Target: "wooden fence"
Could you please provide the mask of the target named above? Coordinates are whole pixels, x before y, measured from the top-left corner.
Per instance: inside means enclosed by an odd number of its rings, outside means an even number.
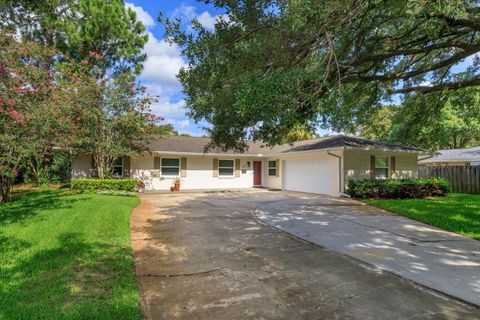
[[[450,183],[453,192],[477,194],[480,194],[480,166],[418,166],[418,177],[440,177],[446,179]]]

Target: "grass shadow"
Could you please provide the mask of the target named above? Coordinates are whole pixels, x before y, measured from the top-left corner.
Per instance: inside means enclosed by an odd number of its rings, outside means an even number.
[[[43,250],[25,259],[17,259],[17,263],[1,270],[1,277],[7,280],[8,285],[0,287],[0,318],[9,319],[142,319],[138,306],[138,300],[129,294],[136,291],[136,285],[130,248],[114,246],[105,243],[84,241],[80,233],[63,233],[57,238],[59,245],[53,249]],[[1,238],[0,257],[16,249],[18,254],[22,254],[22,250],[28,250],[29,244]]]
[[[63,189],[34,189],[32,190],[17,190],[12,193],[11,201],[4,204],[0,204],[0,225],[15,223],[34,216],[41,211],[53,209],[71,208],[74,202],[88,200],[86,199],[80,199],[77,197],[69,197]]]

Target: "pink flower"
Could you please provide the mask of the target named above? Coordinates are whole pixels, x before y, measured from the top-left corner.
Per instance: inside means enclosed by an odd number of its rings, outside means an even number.
[[[24,122],[24,116],[19,113],[15,110],[11,108],[7,108],[7,112],[11,118],[21,123],[22,125]]]

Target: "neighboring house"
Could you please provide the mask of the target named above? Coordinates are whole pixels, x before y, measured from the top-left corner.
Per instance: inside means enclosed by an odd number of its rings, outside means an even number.
[[[419,154],[424,154],[423,150],[401,145],[342,135],[333,136],[296,142],[292,145],[283,145],[272,148],[264,147],[259,143],[249,142],[249,149],[243,153],[225,152],[214,150],[204,153],[205,146],[210,142],[210,138],[173,136],[161,137],[151,141],[147,151],[134,158],[124,157],[116,162],[114,172],[117,176],[134,178],[144,181],[147,190],[169,190],[175,178],[180,177],[182,189],[225,189],[250,188],[254,186],[295,191],[334,195],[338,195],[344,192],[347,180],[356,179],[381,178],[404,178],[417,176],[417,161]],[[81,155],[73,161],[73,178],[92,176],[92,157],[88,155]]]
[[[478,147],[462,149],[452,149],[440,150],[436,152],[433,156],[429,157],[419,157],[419,165],[424,166],[469,166],[480,165],[480,146]]]

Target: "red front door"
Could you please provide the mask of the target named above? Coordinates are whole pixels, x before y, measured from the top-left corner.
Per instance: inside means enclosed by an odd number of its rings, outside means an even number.
[[[254,184],[255,186],[259,186],[262,184],[261,173],[262,172],[261,167],[261,161],[253,161],[254,179]]]

